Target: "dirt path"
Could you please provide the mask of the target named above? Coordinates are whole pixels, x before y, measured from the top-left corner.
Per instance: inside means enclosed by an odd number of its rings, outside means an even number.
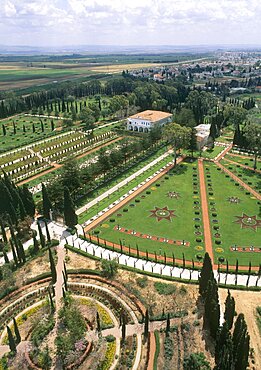
[[[220,160],[232,149],[233,145],[232,142],[227,148],[220,153],[219,153],[215,159],[215,162]]]
[[[156,349],[156,342],[154,332],[150,332],[149,335],[150,335],[149,338],[150,347],[149,348],[149,358],[148,363],[147,370],[153,370],[154,368],[154,360]]]
[[[255,369],[261,369],[261,337],[256,320],[256,307],[261,305],[261,301],[260,292],[241,291],[235,290],[230,290],[230,294],[234,297],[236,304],[236,310],[237,314],[242,313],[244,314],[250,336],[250,347],[254,348],[255,356]],[[223,306],[227,295],[227,289],[219,289],[219,292]]]
[[[53,167],[47,170],[33,176],[27,179],[17,183],[18,186],[20,186],[38,178],[56,170],[57,169],[62,167],[64,165],[52,162],[52,164],[51,164]],[[99,150],[100,149],[118,141],[122,139],[122,137],[119,137],[115,139],[105,143],[88,151],[85,152],[75,157],[76,160],[81,158],[94,152]]]
[[[244,182],[238,177],[235,175],[224,166],[221,163],[217,162],[216,163],[217,167],[218,166],[225,172],[233,179],[246,189],[249,192],[253,195],[259,200],[261,200],[261,195]]]
[[[229,153],[229,155],[237,157],[244,159],[249,159],[247,160],[251,159],[251,157],[246,155],[246,156],[234,153]],[[261,160],[257,158],[257,162],[260,162]]]
[[[209,216],[208,209],[208,205],[207,198],[205,181],[204,172],[203,159],[199,159],[198,162],[199,173],[200,187],[201,203],[204,232],[205,244],[205,249],[208,253],[213,263],[214,263],[214,258],[213,254],[212,241],[211,233]]]
[[[260,173],[261,175],[261,170],[255,169],[257,170],[252,169],[254,168],[237,162],[231,160],[227,158],[224,158],[224,160],[234,165],[239,165],[239,166],[252,171],[256,173]]]

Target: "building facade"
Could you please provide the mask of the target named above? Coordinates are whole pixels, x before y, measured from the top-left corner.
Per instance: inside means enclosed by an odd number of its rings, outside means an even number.
[[[131,116],[127,119],[127,130],[131,131],[142,132],[148,132],[155,126],[160,125],[158,126],[163,126],[167,123],[172,121],[172,114],[160,111],[148,110],[141,112]]]

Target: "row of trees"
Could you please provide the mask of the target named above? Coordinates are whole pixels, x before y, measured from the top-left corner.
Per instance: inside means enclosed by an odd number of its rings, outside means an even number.
[[[220,308],[218,294],[218,286],[213,273],[211,260],[207,252],[204,257],[204,261],[199,280],[199,290],[204,306],[204,315],[205,321],[210,331],[211,336],[215,341],[215,370],[246,370],[248,365],[249,347],[250,338],[247,330],[247,326],[243,314],[239,314],[234,325],[233,325],[235,314],[235,301],[229,291],[226,300],[225,304],[224,323],[220,327]],[[233,334],[230,333],[234,327]]]
[[[12,223],[17,225],[19,220],[24,220],[28,216],[33,217],[35,213],[35,206],[32,194],[25,185],[20,187],[16,186],[7,175],[5,172],[4,175],[0,180],[0,218],[7,219],[7,215],[9,215]]]

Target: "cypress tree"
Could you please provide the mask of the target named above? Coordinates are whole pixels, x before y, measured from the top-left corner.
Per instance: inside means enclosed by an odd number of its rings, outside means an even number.
[[[97,331],[100,332],[101,330],[101,326],[99,313],[97,311],[96,316]]]
[[[62,272],[64,283],[65,290],[68,291],[67,280],[66,276],[63,270]]]
[[[65,224],[70,228],[74,228],[78,221],[78,218],[75,212],[72,200],[70,195],[69,190],[66,186],[64,189],[64,214]]]
[[[148,336],[149,330],[149,316],[148,309],[146,309],[145,317],[144,330],[144,334],[145,340]]]
[[[16,339],[16,344],[19,344],[21,342],[21,338],[19,330],[16,322],[15,317],[13,317],[14,331]]]
[[[239,124],[237,124],[235,128],[234,136],[233,141],[233,145],[237,145],[237,146],[241,147],[242,142],[240,128]]]
[[[229,330],[232,328],[234,316],[235,316],[235,301],[233,297],[231,295],[229,290],[228,289],[228,294],[225,303],[225,311],[224,315],[225,321]]]
[[[199,292],[204,299],[205,297],[207,289],[209,279],[214,279],[214,275],[213,273],[211,260],[208,253],[205,253],[203,264],[199,279]]]
[[[6,249],[3,249],[3,253],[4,259],[6,264],[10,263],[8,256],[5,250]]]
[[[48,289],[49,300],[50,302],[52,312],[54,312],[54,305],[51,293],[50,289]]]
[[[52,279],[52,283],[55,284],[57,280],[57,276],[56,269],[52,253],[50,248],[48,248],[49,254],[49,258],[51,273]]]
[[[10,326],[5,327],[7,328],[8,340],[9,347],[11,352],[16,352],[16,346],[14,338],[12,333],[9,327]]]
[[[246,370],[248,363],[249,350],[249,346],[250,338],[247,330],[247,326],[245,321],[244,316],[241,312],[237,318],[236,322],[235,323],[233,335],[233,347],[234,351],[235,367],[238,370]]]
[[[50,210],[52,209],[52,205],[47,192],[46,187],[42,182],[42,193],[43,211],[43,215],[45,219],[49,219],[50,217]]]
[[[42,248],[45,248],[46,244],[45,242],[45,238],[42,232],[42,231],[41,227],[40,222],[37,222],[38,229],[39,233],[40,243]]]
[[[46,221],[47,220],[44,221],[46,232],[47,241],[50,243],[51,241],[50,233],[49,232],[48,225]]]
[[[26,261],[26,257],[23,245],[20,239],[18,239],[18,246],[21,258],[23,263],[27,262]]]
[[[7,238],[4,224],[2,218],[0,218],[0,223],[1,231],[4,243],[8,243],[8,242]]]
[[[66,278],[67,280],[68,278],[67,270],[66,266],[65,261],[63,265],[64,267],[64,271]]]
[[[18,260],[14,245],[12,239],[10,239],[10,244],[13,256],[13,260],[14,260],[16,266],[18,266]]]
[[[215,279],[214,278],[208,281],[208,286],[205,298],[205,317],[207,321],[210,331],[211,336],[215,339],[216,337],[219,326],[220,318],[220,310],[218,294],[218,287]]]
[[[37,239],[35,233],[33,236],[33,248],[34,254],[37,254],[39,251],[39,243]]]
[[[32,193],[29,190],[27,185],[25,183],[21,189],[21,191],[20,195],[27,215],[34,217],[35,213],[35,204]]]
[[[170,328],[170,317],[169,312],[167,316],[166,329],[166,336],[169,336]]]
[[[6,128],[4,124],[2,124],[3,136],[6,136]]]
[[[122,333],[122,337],[121,339],[122,343],[124,343],[126,338],[126,326],[125,317],[126,316],[122,315],[122,331],[121,329]]]

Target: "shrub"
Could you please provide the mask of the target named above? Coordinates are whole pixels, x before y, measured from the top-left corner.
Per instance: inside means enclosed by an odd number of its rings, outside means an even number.
[[[106,336],[106,341],[109,342],[114,342],[115,341],[115,337],[113,335],[110,335]]]
[[[137,285],[141,288],[143,288],[147,287],[148,283],[148,278],[145,276],[141,277],[140,277],[136,279],[136,281]]]
[[[173,294],[176,290],[176,286],[175,285],[159,282],[155,282],[154,285],[155,288],[159,294],[164,295],[169,295]]]

